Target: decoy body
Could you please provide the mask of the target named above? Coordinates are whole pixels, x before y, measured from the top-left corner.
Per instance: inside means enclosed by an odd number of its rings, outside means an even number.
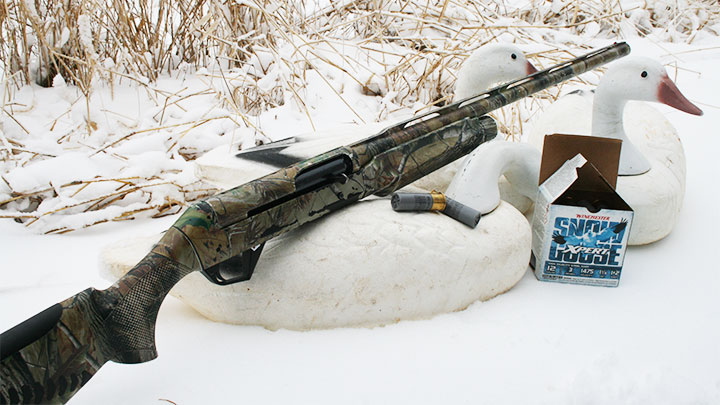
[[[371,198],[357,203],[267,243],[250,281],[222,287],[208,283],[200,274],[191,274],[179,282],[171,293],[179,297],[209,318],[223,322],[260,325],[270,328],[310,329],[360,325],[371,326],[393,323],[401,319],[427,318],[436,314],[463,309],[475,301],[488,299],[509,289],[519,281],[525,273],[530,254],[530,228],[523,215],[509,204],[501,203],[473,229],[442,214],[427,212],[394,212],[388,198]],[[239,184],[271,172],[293,160],[314,156],[324,151],[376,133],[382,126],[375,126],[352,131],[326,132],[324,137],[287,140],[245,152],[238,158],[227,153],[227,149],[214,151],[199,160],[198,172],[207,180],[224,185]],[[517,48],[510,46],[493,46],[480,48],[468,60],[481,71],[474,75],[487,76],[484,86],[525,76],[529,68],[524,56]],[[105,268],[114,274],[122,273],[154,238],[125,242],[107,249],[102,259]],[[428,192],[410,185],[406,191]],[[498,173],[487,173],[491,177],[497,182]],[[451,174],[445,181],[443,190],[451,179]],[[461,72],[459,81],[468,76]]]

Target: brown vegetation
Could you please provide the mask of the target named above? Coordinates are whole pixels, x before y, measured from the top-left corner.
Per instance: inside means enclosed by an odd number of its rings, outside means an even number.
[[[152,127],[138,127],[114,134],[93,153],[113,153],[113,147],[139,134],[164,130],[172,133],[168,155],[191,161],[205,150],[179,147],[178,142],[188,131],[217,119],[228,119],[235,125],[255,130],[259,140],[270,138],[254,125],[252,116],[290,101],[304,112],[313,127],[311,111],[306,103],[307,78],[311,73],[329,85],[334,76],[345,76],[366,95],[383,97],[390,109],[408,108],[418,111],[446,103],[451,98],[457,68],[476,47],[499,40],[530,44],[541,51],[529,55],[537,67],[545,67],[586,51],[586,43],[564,43],[559,33],[616,38],[626,35],[660,34],[664,40],[693,41],[698,32],[720,33],[720,8],[715,0],[650,2],[625,10],[618,0],[532,0],[519,9],[501,0],[398,1],[394,0],[332,1],[324,8],[312,2],[256,0],[242,2],[221,0],[8,0],[0,4],[0,70],[3,85],[2,112],[13,119],[12,90],[31,83],[49,87],[59,79],[81,90],[90,116],[90,99],[94,86],[132,82],[144,89],[162,110]],[[25,208],[5,216],[31,223],[56,213],[99,210],[123,199],[128,194],[148,191],[159,184],[172,184],[162,178],[100,179],[35,190],[13,191],[9,200],[0,201],[0,209],[21,201]],[[214,94],[219,107],[231,113],[216,117],[203,117],[195,122],[169,121],[164,111],[186,98]],[[558,88],[496,113],[502,134],[510,138],[521,132],[531,110],[557,97]],[[191,94],[169,93],[152,86],[162,75],[207,68],[208,89]],[[117,182],[117,191],[102,193],[75,204],[41,213],[32,211],[43,199],[53,198],[64,189],[87,190],[97,183]],[[139,210],[157,216],[177,211],[184,203],[216,191],[202,184],[191,187],[175,184],[182,196],[121,214],[115,220],[132,218]],[[27,149],[22,140],[4,136],[0,128],[1,153],[20,164],[53,157]],[[338,90],[335,95],[355,114],[357,123],[384,120],[392,111],[385,109],[373,117],[362,116]],[[97,126],[90,117],[78,131],[90,136]]]

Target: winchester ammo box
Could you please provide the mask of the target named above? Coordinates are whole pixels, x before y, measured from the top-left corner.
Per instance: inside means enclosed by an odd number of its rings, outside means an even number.
[[[615,191],[620,150],[620,141],[614,139],[557,134],[546,137],[541,167],[538,193],[532,223],[533,240],[532,246],[535,274],[539,280],[578,284],[616,287],[619,283],[634,212]]]

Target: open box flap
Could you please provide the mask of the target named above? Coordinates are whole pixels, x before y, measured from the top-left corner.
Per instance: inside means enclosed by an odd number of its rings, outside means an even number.
[[[616,187],[622,141],[618,139],[576,135],[558,134],[545,136],[539,179],[539,185],[544,182],[564,164],[579,153],[591,163],[613,189]]]
[[[602,209],[608,209],[632,211],[631,207],[616,193],[614,189],[596,167],[589,161],[582,166],[577,168],[577,179],[553,202],[557,204],[575,206],[582,206],[592,213],[597,212]]]

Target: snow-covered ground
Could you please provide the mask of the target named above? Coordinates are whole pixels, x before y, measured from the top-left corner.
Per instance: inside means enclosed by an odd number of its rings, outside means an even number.
[[[160,312],[157,328],[158,360],[136,365],[107,364],[72,400],[74,404],[113,403],[117,404],[300,403],[328,404],[347,403],[565,403],[720,404],[720,274],[714,261],[720,217],[716,204],[720,199],[717,177],[720,142],[720,74],[720,38],[705,37],[692,44],[654,43],[646,38],[629,40],[635,54],[652,56],[679,67],[668,71],[685,95],[705,111],[704,117],[695,117],[658,105],[681,134],[687,158],[687,188],[682,216],[671,236],[649,246],[629,248],[620,287],[613,289],[537,282],[530,270],[514,289],[487,302],[477,303],[463,311],[420,321],[408,321],[380,328],[299,332],[220,324],[205,319],[174,298],[168,296]],[[172,216],[159,219],[106,223],[62,235],[37,235],[11,220],[0,220],[0,253],[4,267],[0,274],[0,329],[5,329],[88,287],[104,288],[111,283],[98,276],[97,255],[103,245],[117,240],[162,231],[177,218]],[[272,133],[296,134],[301,113],[281,109],[285,116],[264,125]],[[331,125],[350,116],[347,110],[344,117],[332,116],[314,123],[318,126]],[[124,151],[132,156],[134,148],[151,148],[151,139]],[[157,169],[150,155],[140,168]],[[181,174],[186,167],[173,168]]]

